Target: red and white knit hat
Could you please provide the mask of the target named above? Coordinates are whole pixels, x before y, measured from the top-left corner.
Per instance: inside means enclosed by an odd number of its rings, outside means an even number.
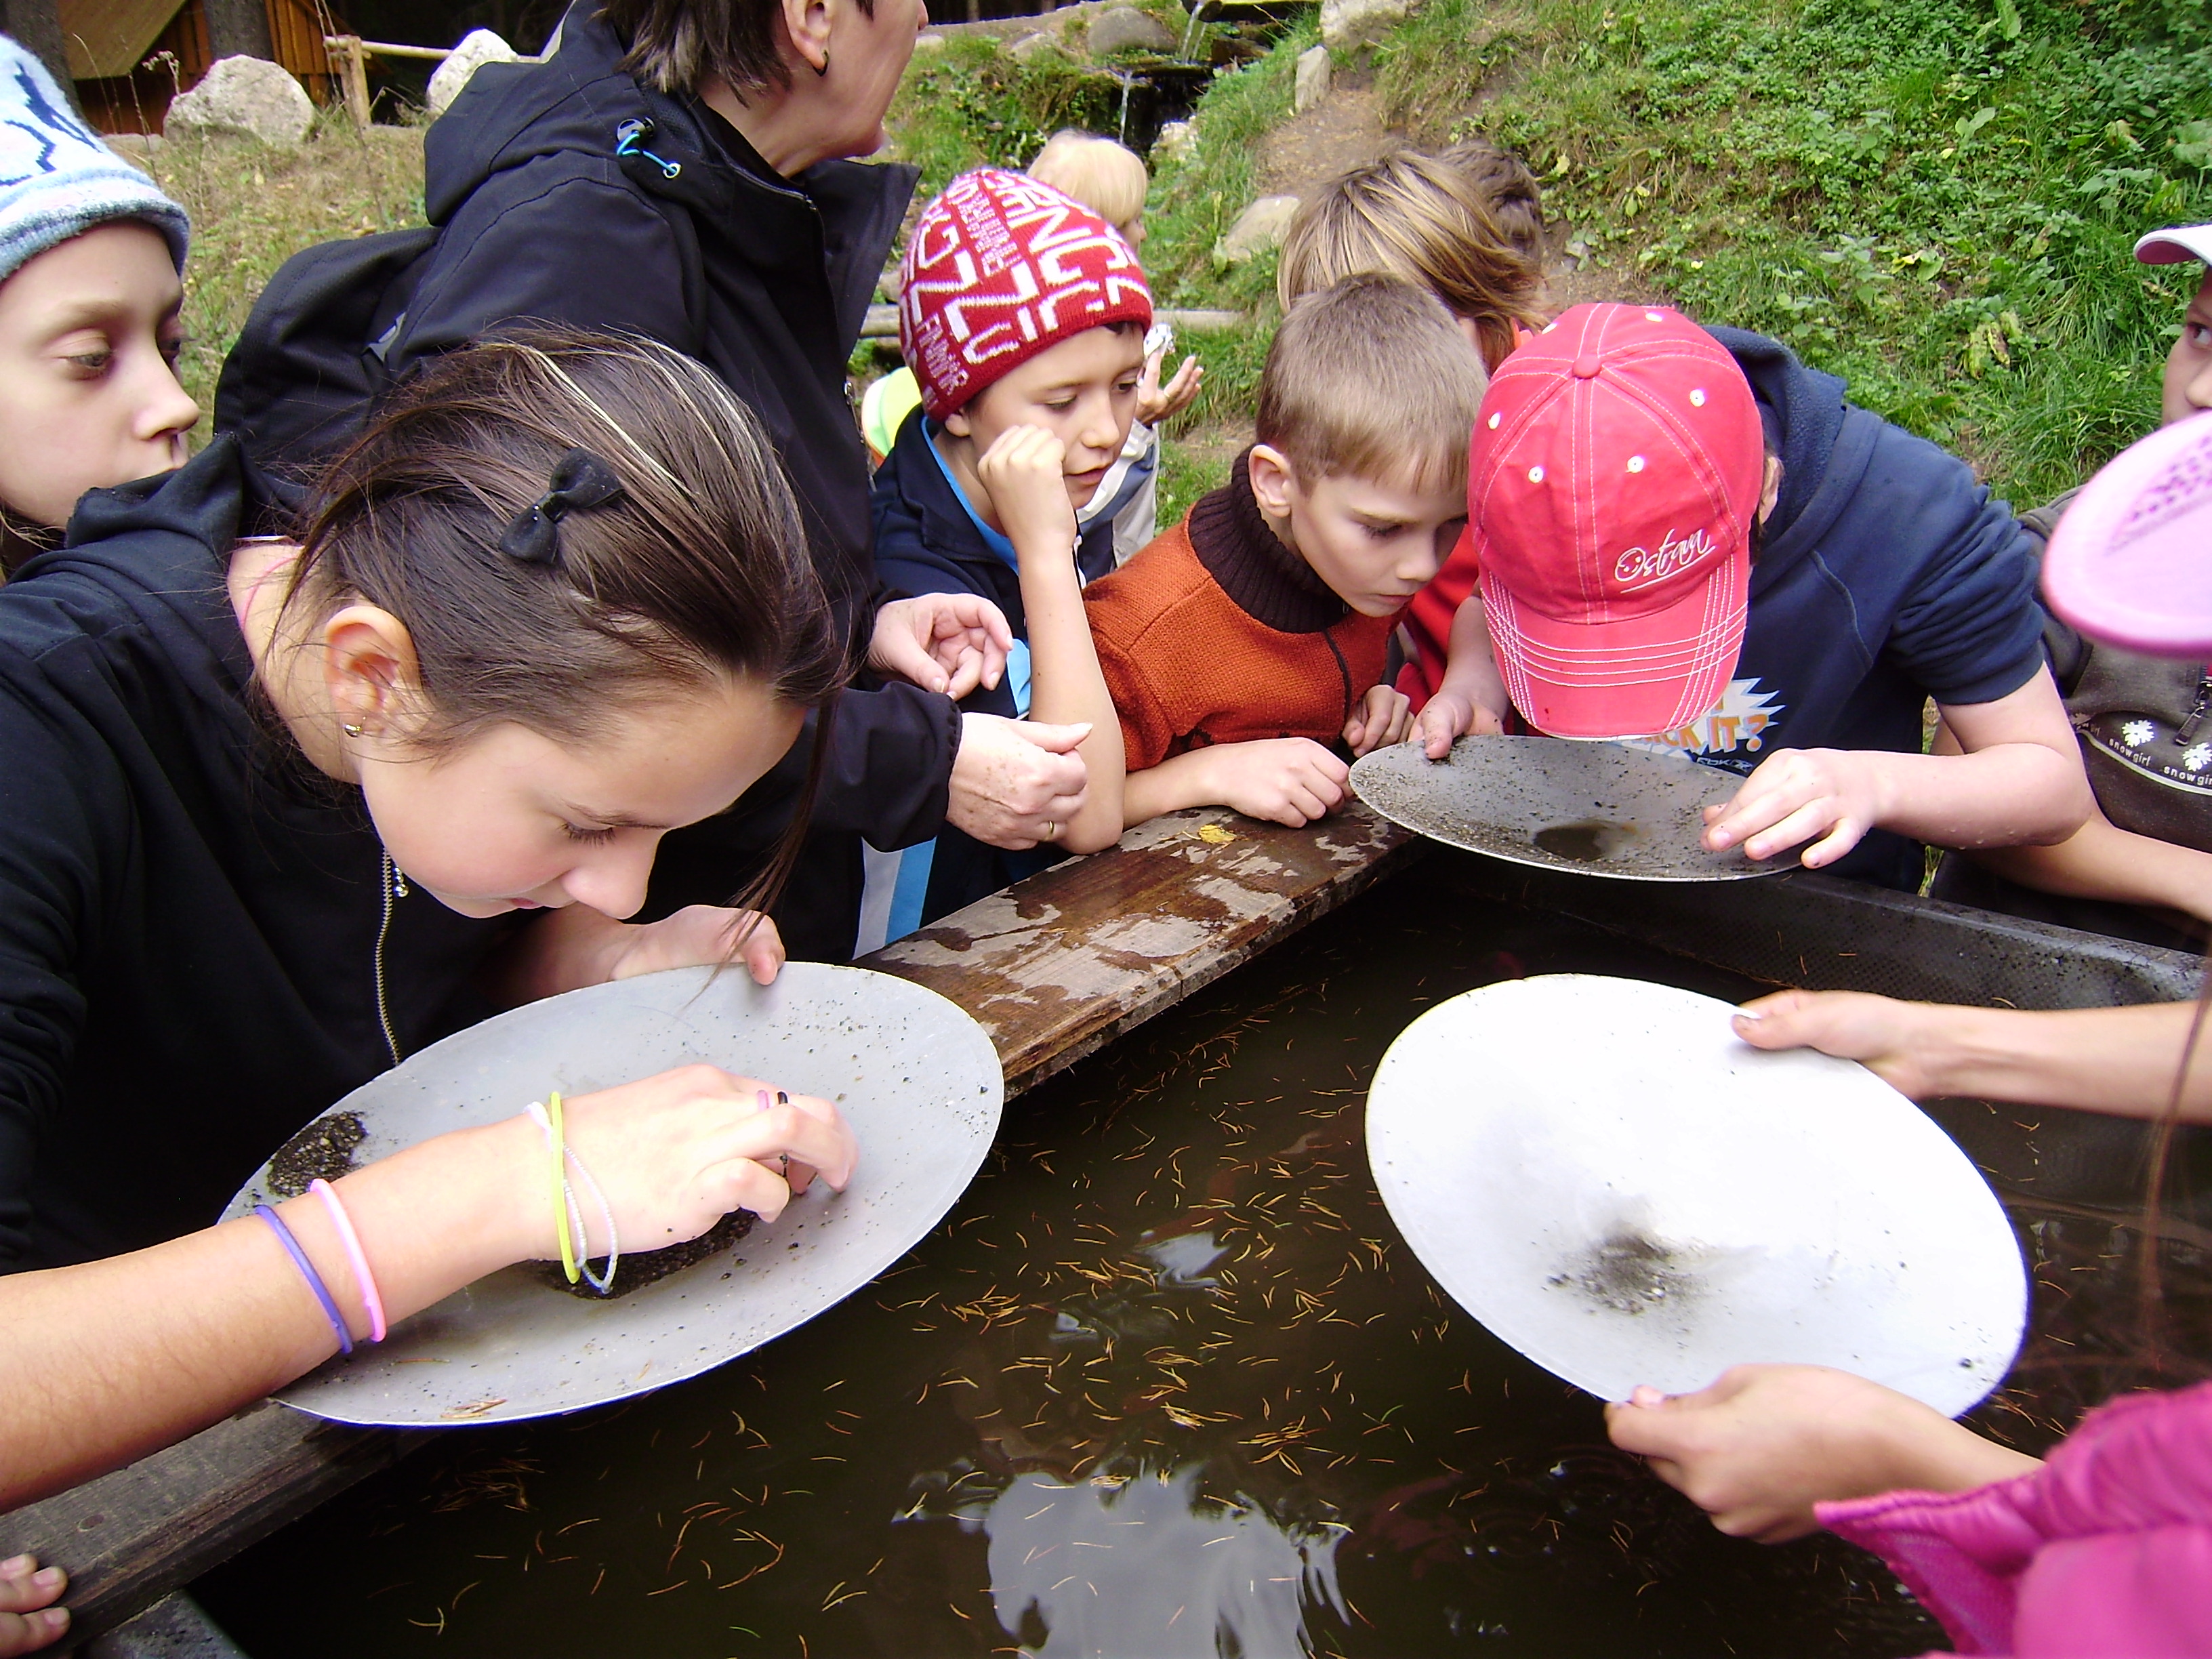
[[[958,177],[922,211],[902,264],[900,341],[902,355],[920,381],[926,413],[940,421],[1030,358],[1070,337],[1096,327],[1127,322],[1148,328],[1153,317],[1152,297],[1136,255],[1112,225],[1071,198],[1022,173],[986,168]]]

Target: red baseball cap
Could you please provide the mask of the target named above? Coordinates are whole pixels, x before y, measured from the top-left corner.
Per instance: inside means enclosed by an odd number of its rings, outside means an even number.
[[[1749,384],[1725,347],[1679,313],[1661,307],[1607,303],[1577,306],[1508,357],[1493,374],[1471,441],[1468,525],[1490,631],[1510,701],[1537,729],[1562,738],[1620,738],[1668,732],[1691,724],[1721,701],[1740,653],[1747,618],[1750,538],[1762,490],[1764,448],[1759,416]]]
[[[2202,660],[2212,652],[2212,410],[2160,428],[2115,457],[2084,486],[2051,535],[2044,563],[2042,586],[2054,611],[2086,635],[2146,653]]]

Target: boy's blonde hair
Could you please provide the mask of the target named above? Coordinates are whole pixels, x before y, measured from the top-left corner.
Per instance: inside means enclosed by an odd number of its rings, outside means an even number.
[[[1418,489],[1465,480],[1471,434],[1488,383],[1485,367],[1443,305],[1421,288],[1392,276],[1364,272],[1294,301],[1277,331],[1263,369],[1255,422],[1255,439],[1282,453],[1306,489],[1327,477],[1346,474],[1377,481],[1407,480]]]
[[[1471,173],[1449,158],[1405,149],[1352,169],[1330,181],[1301,206],[1285,239],[1279,264],[1278,294],[1286,308],[1299,297],[1361,272],[1384,273],[1425,288],[1455,316],[1476,325],[1486,363],[1496,365],[1513,348],[1515,325],[1538,329],[1545,324],[1541,261],[1523,252],[1504,231]]]
[[[1112,139],[1070,128],[1054,134],[1026,170],[1030,177],[1063,192],[1100,215],[1118,229],[1142,217],[1150,179],[1144,161],[1133,151]]]

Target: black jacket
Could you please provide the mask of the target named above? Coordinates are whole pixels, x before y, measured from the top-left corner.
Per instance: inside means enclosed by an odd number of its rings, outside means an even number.
[[[426,210],[442,232],[395,327],[385,361],[394,371],[526,319],[645,335],[707,363],[760,418],[778,449],[801,506],[816,565],[859,647],[878,585],[869,549],[867,456],[849,403],[846,366],[918,174],[911,167],[826,161],[789,181],[773,173],[731,125],[695,98],[663,96],[619,68],[626,46],[590,0],[579,0],[563,21],[560,50],[545,64],[486,65],[426,137]],[[779,918],[795,955],[848,957],[860,893],[858,836],[886,850],[928,838],[942,821],[961,727],[948,700],[901,684],[841,698],[831,764],[815,811],[816,843]],[[657,868],[648,916],[686,902],[725,901],[787,818],[811,746],[804,740],[732,816],[672,838]]]
[[[64,549],[34,559],[0,593],[0,1271],[61,1264],[135,1249],[208,1224],[261,1161],[332,1101],[391,1065],[375,995],[377,938],[382,920],[381,847],[356,793],[313,774],[270,718],[252,708],[252,665],[223,581],[244,499],[234,444],[221,439],[180,473],[83,499]],[[484,957],[515,924],[463,919],[418,890],[395,902],[383,963],[398,1047],[410,1052],[480,1014],[465,988]]]

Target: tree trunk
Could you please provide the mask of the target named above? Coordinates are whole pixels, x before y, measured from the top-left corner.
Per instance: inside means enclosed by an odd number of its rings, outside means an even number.
[[[212,57],[218,60],[229,56],[245,55],[273,61],[275,50],[264,0],[202,0],[205,12]]]
[[[74,90],[56,0],[0,0],[0,26],[46,65],[74,103]]]

